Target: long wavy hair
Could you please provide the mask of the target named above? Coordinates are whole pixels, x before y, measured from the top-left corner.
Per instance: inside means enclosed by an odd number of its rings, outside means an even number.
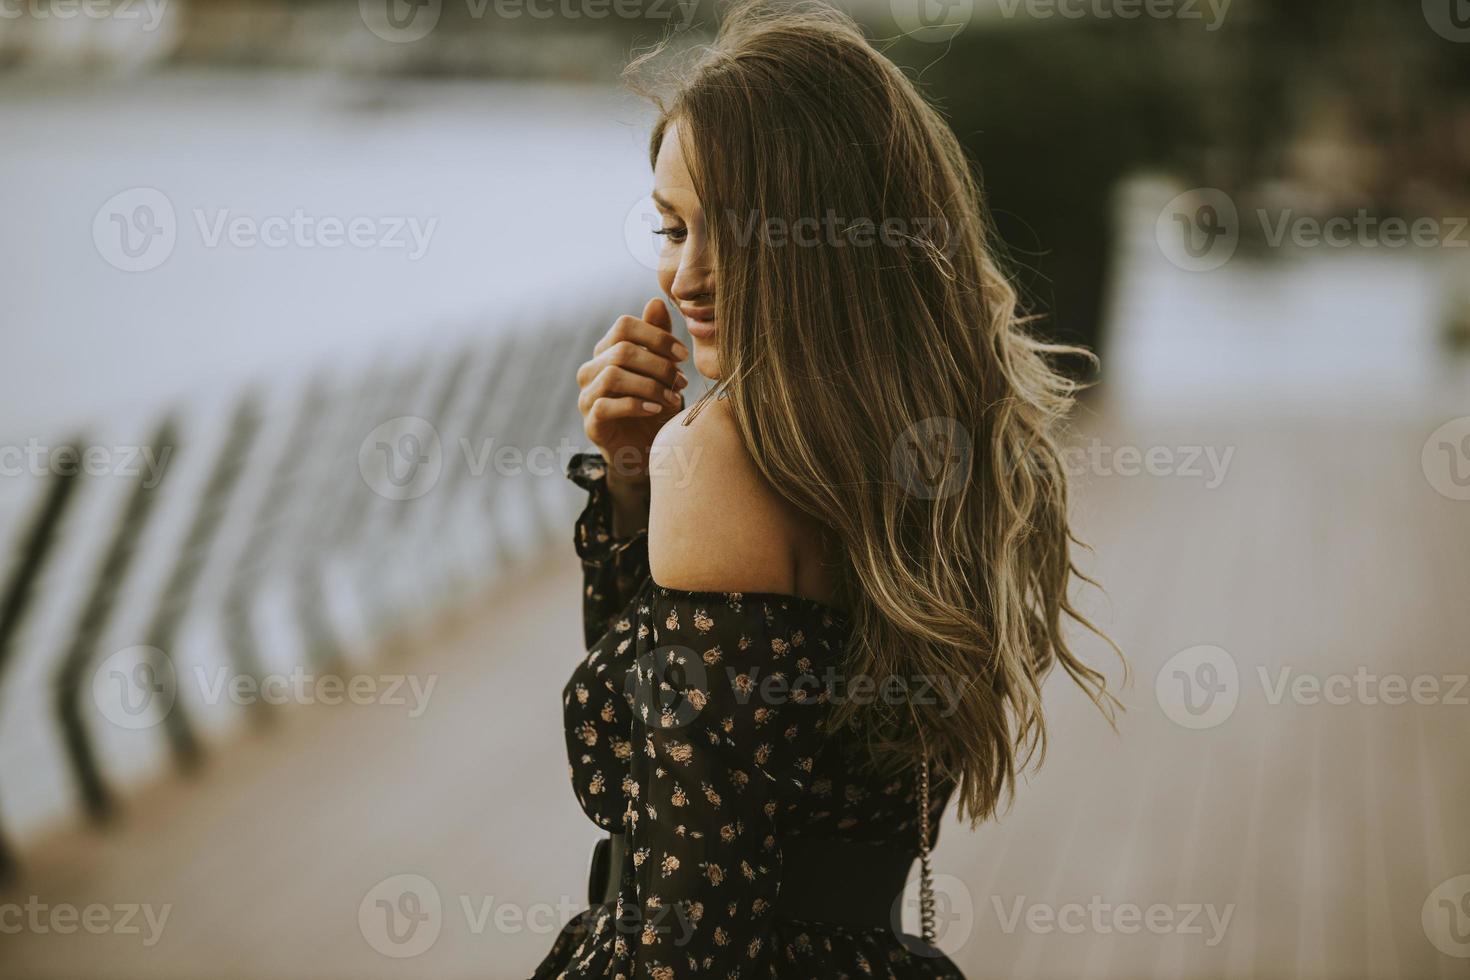
[[[1071,558],[1067,479],[1055,434],[1079,387],[1054,367],[1058,356],[1089,353],[1031,337],[1016,291],[988,247],[978,179],[950,127],[900,70],[871,46],[851,18],[829,7],[752,1],[727,10],[714,42],[674,69],[672,85],[646,78],[663,45],[636,59],[625,74],[659,109],[649,148],[652,162],[673,122],[704,211],[714,266],[720,378],[704,397],[728,396],[744,443],[769,483],[789,502],[827,526],[837,544],[839,589],[854,630],[846,672],[883,681],[941,680],[960,695],[955,705],[844,699],[830,723],[863,733],[874,765],[888,771],[929,759],[937,777],[955,780],[960,814],[978,824],[1014,793],[1017,773],[1046,756],[1041,683],[1058,663],[1113,722],[1118,705],[1101,673],[1076,658],[1063,631],[1066,618],[1097,632],[1068,598],[1071,578],[1088,581]]]

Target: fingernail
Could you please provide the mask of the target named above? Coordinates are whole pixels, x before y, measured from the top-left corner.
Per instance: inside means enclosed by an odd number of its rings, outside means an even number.
[[[677,374],[675,379],[674,386],[676,390],[681,390],[688,385],[688,379],[681,374]]]
[[[642,404],[646,411],[653,413],[661,412],[664,410],[664,406],[652,401],[644,401]]]
[[[679,403],[680,397],[674,390],[666,390],[664,394],[665,400],[669,402],[672,405],[676,405]]]
[[[689,350],[680,342],[676,342],[672,349],[675,356],[679,360],[685,360],[689,355]]]

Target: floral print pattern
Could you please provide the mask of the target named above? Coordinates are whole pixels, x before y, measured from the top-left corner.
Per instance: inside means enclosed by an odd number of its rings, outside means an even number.
[[[611,535],[611,504],[600,454],[573,456],[567,475],[590,494],[574,535],[584,572],[584,628],[588,648],[562,692],[570,780],[579,805],[600,830],[629,835],[617,900],[588,909],[563,928],[532,980],[721,978],[940,978],[962,980],[957,968],[936,950],[919,954],[890,930],[778,919],[775,914],[784,850],[800,846],[803,834],[918,851],[917,786],[912,772],[877,780],[855,765],[857,744],[825,728],[850,628],[842,613],[817,601],[776,593],[696,592],[662,587],[649,576],[646,531],[620,540]],[[940,782],[930,794],[934,818],[942,812],[954,786]]]

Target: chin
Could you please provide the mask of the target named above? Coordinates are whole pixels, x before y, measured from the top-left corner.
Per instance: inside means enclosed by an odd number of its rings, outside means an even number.
[[[700,375],[712,381],[718,381],[720,377],[718,358],[718,351],[712,345],[696,342],[693,360],[694,366]]]

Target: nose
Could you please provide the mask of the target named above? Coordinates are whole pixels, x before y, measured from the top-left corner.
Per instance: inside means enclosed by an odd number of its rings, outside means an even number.
[[[676,301],[692,303],[709,301],[713,297],[714,278],[707,240],[704,235],[690,234],[680,252],[678,265],[670,291]]]

